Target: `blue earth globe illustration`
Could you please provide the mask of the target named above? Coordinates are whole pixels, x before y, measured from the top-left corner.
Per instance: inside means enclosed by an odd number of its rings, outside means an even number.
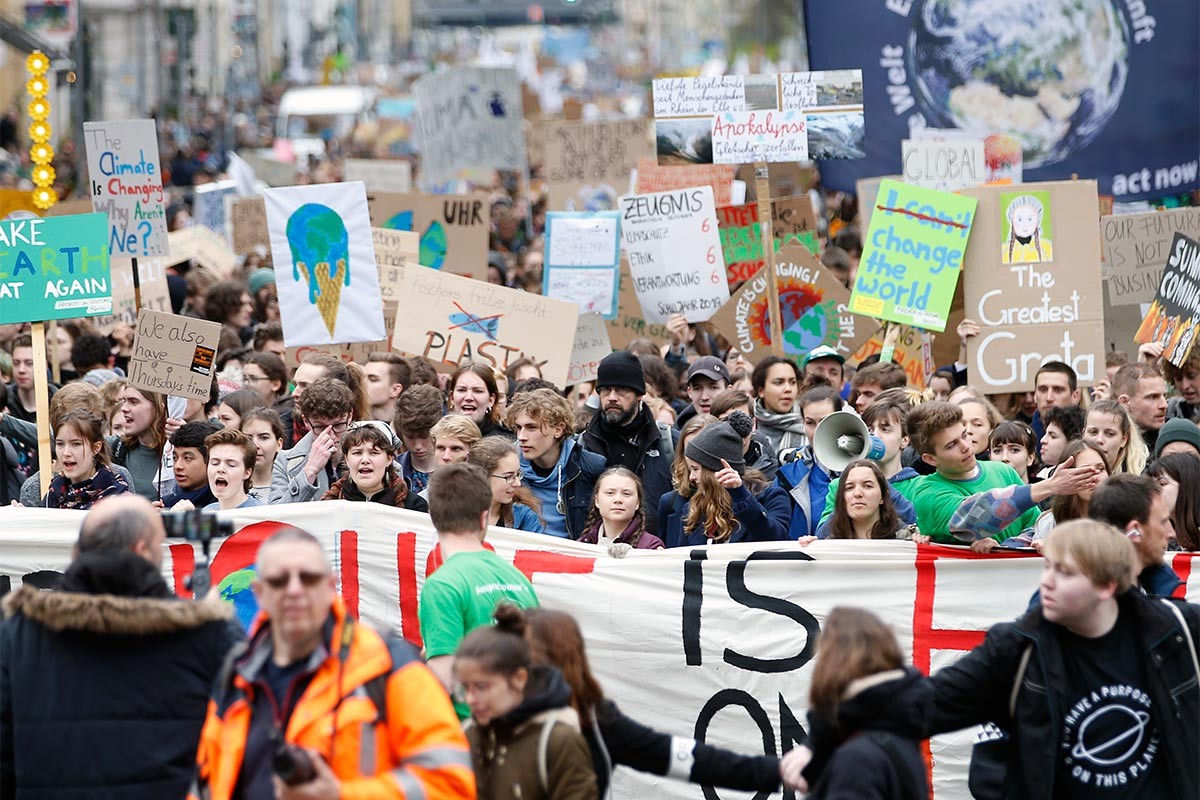
[[[1131,43],[1129,29],[1118,0],[919,0],[910,16],[912,23],[906,47],[906,58],[916,101],[931,127],[959,129],[977,134],[1008,133],[1021,140],[1026,168],[1056,164],[1086,146],[1098,135],[1117,110],[1126,82]]]
[[[253,620],[259,609],[258,603],[251,586],[257,575],[255,567],[247,567],[231,573],[218,583],[218,589],[221,599],[233,604],[236,616],[244,628],[248,631]]]
[[[785,326],[784,333],[785,350],[790,353],[806,353],[825,343],[828,335],[828,321],[821,304],[810,308],[797,319],[788,320],[788,313],[783,310]]]

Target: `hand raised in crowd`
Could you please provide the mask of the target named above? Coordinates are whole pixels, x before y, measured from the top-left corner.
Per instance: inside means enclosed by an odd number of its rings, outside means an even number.
[[[1164,349],[1164,343],[1155,341],[1143,344],[1139,346],[1138,351],[1139,360],[1153,365],[1157,363],[1162,356]]]
[[[1094,402],[1109,399],[1111,396],[1111,384],[1107,377],[1096,382],[1093,386],[1091,392],[1091,398]]]
[[[185,424],[185,420],[173,417],[168,417],[164,423],[164,429],[168,439]]]
[[[716,479],[720,485],[729,490],[741,487],[743,484],[742,476],[723,459],[721,459],[722,469],[714,474]]]
[[[121,354],[127,354],[131,352],[135,335],[135,330],[134,326],[127,324],[120,324],[115,326],[109,337],[118,344]]]
[[[331,426],[328,426],[315,436],[304,467],[305,477],[309,484],[315,483],[317,475],[324,469],[338,449],[338,440]]]
[[[670,315],[666,323],[666,327],[671,336],[671,343],[672,347],[679,347],[685,345],[687,341],[688,323],[684,315],[680,313]]]
[[[1093,464],[1076,467],[1074,457],[1070,457],[1060,464],[1045,482],[1053,495],[1074,495],[1080,492],[1096,488],[1105,476],[1101,464]]]
[[[190,500],[185,499],[177,501],[171,508],[170,511],[175,512],[183,512],[195,510],[195,504]],[[162,505],[160,500],[157,504],[161,509]]]
[[[981,329],[979,323],[974,320],[965,317],[956,328],[956,333],[960,339],[961,347],[965,349],[968,338],[978,335]]]
[[[305,748],[314,765],[316,776],[313,780],[306,783],[290,787],[277,777],[273,776],[276,800],[338,800],[341,796],[341,789],[338,779],[321,754],[314,749]]]

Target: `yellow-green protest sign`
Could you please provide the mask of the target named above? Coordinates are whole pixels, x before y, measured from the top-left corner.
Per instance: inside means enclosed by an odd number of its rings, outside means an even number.
[[[881,185],[870,218],[870,223],[849,306],[853,313],[931,330],[944,331],[977,205],[974,198],[918,187],[886,179]]]

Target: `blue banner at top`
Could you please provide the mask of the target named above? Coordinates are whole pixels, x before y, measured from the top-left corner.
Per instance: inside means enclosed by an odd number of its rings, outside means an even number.
[[[1008,133],[1023,142],[1025,182],[1091,177],[1118,202],[1175,195],[1200,188],[1200,46],[1200,3],[1192,0],[805,0],[811,70],[863,68],[867,157],[858,160],[820,163],[824,185],[852,192],[857,178],[900,174],[901,142],[923,128],[958,128],[975,134]]]

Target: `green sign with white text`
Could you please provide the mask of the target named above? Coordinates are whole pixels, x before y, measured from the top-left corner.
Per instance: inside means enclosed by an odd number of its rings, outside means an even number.
[[[107,239],[108,225],[105,214],[90,214],[0,221],[0,324],[43,321],[112,314],[112,289]]]
[[[976,199],[885,179],[878,190],[848,308],[853,313],[940,332],[944,330],[977,205]]]

